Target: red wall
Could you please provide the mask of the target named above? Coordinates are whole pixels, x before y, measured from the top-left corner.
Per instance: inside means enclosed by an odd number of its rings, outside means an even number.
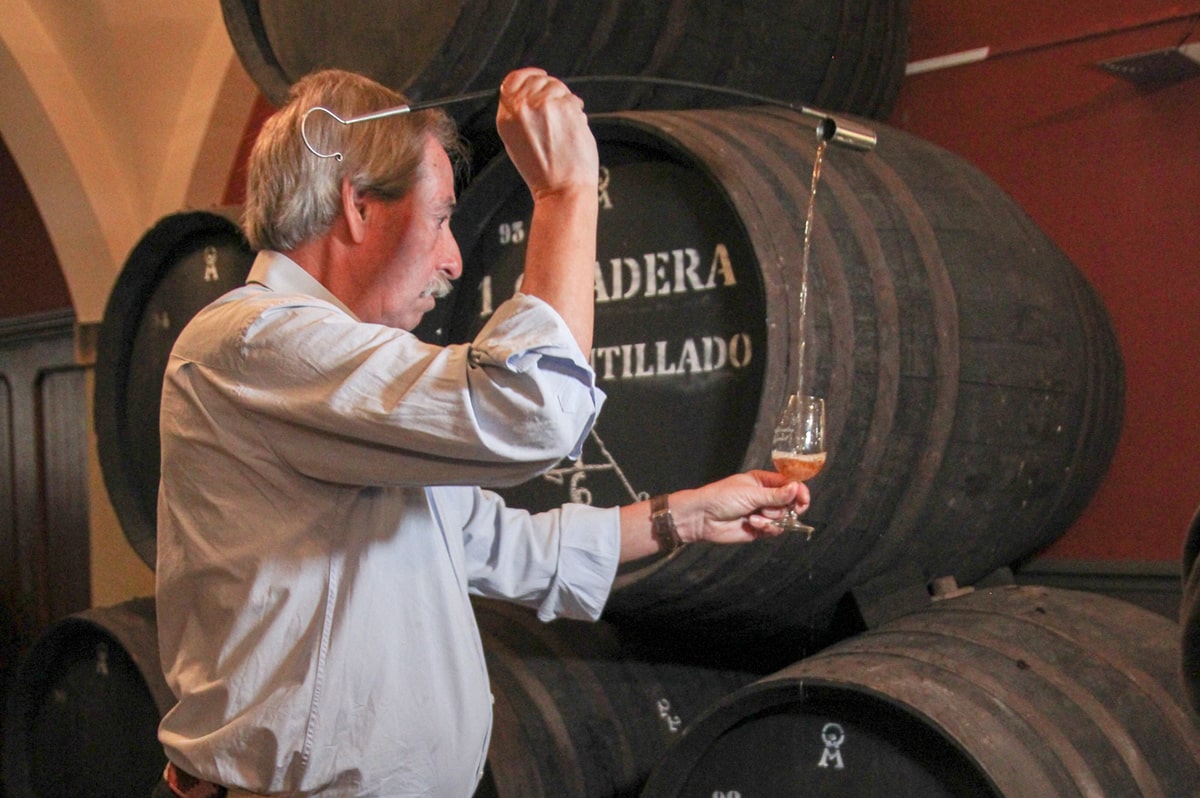
[[[5,144],[0,140],[0,262],[0,319],[19,317],[25,315],[71,308],[72,304],[65,280],[42,219],[23,177]]]
[[[990,56],[980,62],[907,77],[890,122],[968,159],[1009,193],[1093,283],[1109,310],[1126,364],[1125,426],[1109,473],[1087,511],[1045,556],[1091,560],[1177,560],[1187,525],[1200,502],[1200,362],[1200,77],[1158,87],[1140,87],[1099,69],[1096,62],[1200,40],[1200,0],[1173,3],[1149,0],[1067,0],[1061,3],[1027,0],[913,0],[910,62],[986,46]]]

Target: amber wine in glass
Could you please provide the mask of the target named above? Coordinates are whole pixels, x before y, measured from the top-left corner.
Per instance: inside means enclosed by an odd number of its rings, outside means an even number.
[[[790,479],[803,482],[811,478],[822,470],[826,457],[825,424],[825,399],[796,393],[790,396],[786,407],[780,417],[774,432],[772,450],[772,461],[777,471]],[[777,522],[785,531],[802,531],[810,538],[815,529],[801,521],[794,511],[789,509],[786,515]]]

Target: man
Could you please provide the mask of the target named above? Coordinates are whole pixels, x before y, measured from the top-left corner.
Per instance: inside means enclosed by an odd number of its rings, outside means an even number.
[[[246,284],[199,312],[178,338],[164,379],[157,577],[160,649],[167,679],[179,700],[160,725],[170,789],[180,795],[403,796],[470,796],[483,770],[492,718],[487,673],[468,595],[502,596],[537,608],[540,617],[598,618],[620,561],[646,556],[681,541],[742,542],[779,531],[771,524],[788,506],[807,507],[807,490],[767,471],[741,475],[670,496],[670,515],[659,507],[656,538],[649,503],[606,509],[570,505],[538,516],[505,507],[497,495],[474,486],[515,484],[578,452],[604,400],[585,355],[591,348],[599,160],[580,100],[541,70],[521,69],[504,79],[497,114],[498,131],[535,200],[522,291],[499,308],[472,344],[446,347],[425,345],[409,332],[461,272],[461,256],[447,223],[454,204],[454,127],[441,112],[427,111],[345,126],[323,113],[310,115],[305,131],[321,152],[341,151],[342,159],[318,157],[304,146],[300,128],[303,112],[320,105],[344,118],[401,104],[403,98],[357,75],[325,70],[299,82],[288,105],[265,124],[250,160],[244,226],[258,255]]]

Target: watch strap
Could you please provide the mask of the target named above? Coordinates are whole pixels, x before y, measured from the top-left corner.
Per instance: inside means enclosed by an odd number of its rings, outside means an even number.
[[[652,534],[664,554],[672,553],[684,545],[684,543],[678,533],[669,505],[667,494],[661,494],[651,498],[651,524]]]

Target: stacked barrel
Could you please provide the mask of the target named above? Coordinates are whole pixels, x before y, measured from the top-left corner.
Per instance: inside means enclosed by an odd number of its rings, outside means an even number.
[[[540,623],[520,608],[481,600],[475,606],[496,696],[494,737],[480,796],[989,795],[1161,794],[1200,780],[1200,745],[1167,667],[1177,659],[1177,626],[1130,606],[1086,594],[1005,585],[1004,571],[1063,534],[1101,481],[1120,431],[1123,367],[1105,310],[1083,276],[1006,195],[967,162],[884,123],[903,76],[908,10],[905,0],[754,3],[609,0],[584,4],[480,0],[343,4],[221,0],[228,30],[243,63],[269,101],[281,104],[292,81],[323,65],[358,70],[418,100],[496,87],[508,69],[534,63],[567,80],[586,101],[602,159],[594,367],[609,401],[580,458],[503,494],[511,504],[536,511],[572,500],[607,506],[696,485],[745,468],[769,467],[770,430],[802,367],[809,385],[826,397],[831,431],[827,469],[812,482],[815,533],[732,547],[697,546],[623,567],[601,623]],[[96,424],[105,478],[130,544],[153,567],[157,439],[144,420],[156,417],[165,355],[186,318],[245,275],[251,255],[224,211],[167,216],[135,248],[109,300],[97,365]],[[52,795],[77,749],[118,756],[81,729],[107,724],[138,729],[124,756],[149,760],[138,774],[162,768],[152,729],[163,702],[153,643],[152,606],[136,603],[142,635],[107,629],[132,614],[126,605],[65,621],[35,648],[10,719],[4,771],[14,795]],[[452,222],[464,255],[464,278],[416,332],[433,343],[468,341],[519,281],[530,201],[489,126],[494,106],[452,107],[477,159]],[[816,196],[807,318],[800,322],[798,282],[816,146],[814,107],[875,130],[874,149],[828,148]],[[142,669],[146,685],[140,700],[96,700],[96,673]],[[45,734],[53,713],[70,718],[71,733]],[[1170,733],[1151,740],[1145,721]]]

